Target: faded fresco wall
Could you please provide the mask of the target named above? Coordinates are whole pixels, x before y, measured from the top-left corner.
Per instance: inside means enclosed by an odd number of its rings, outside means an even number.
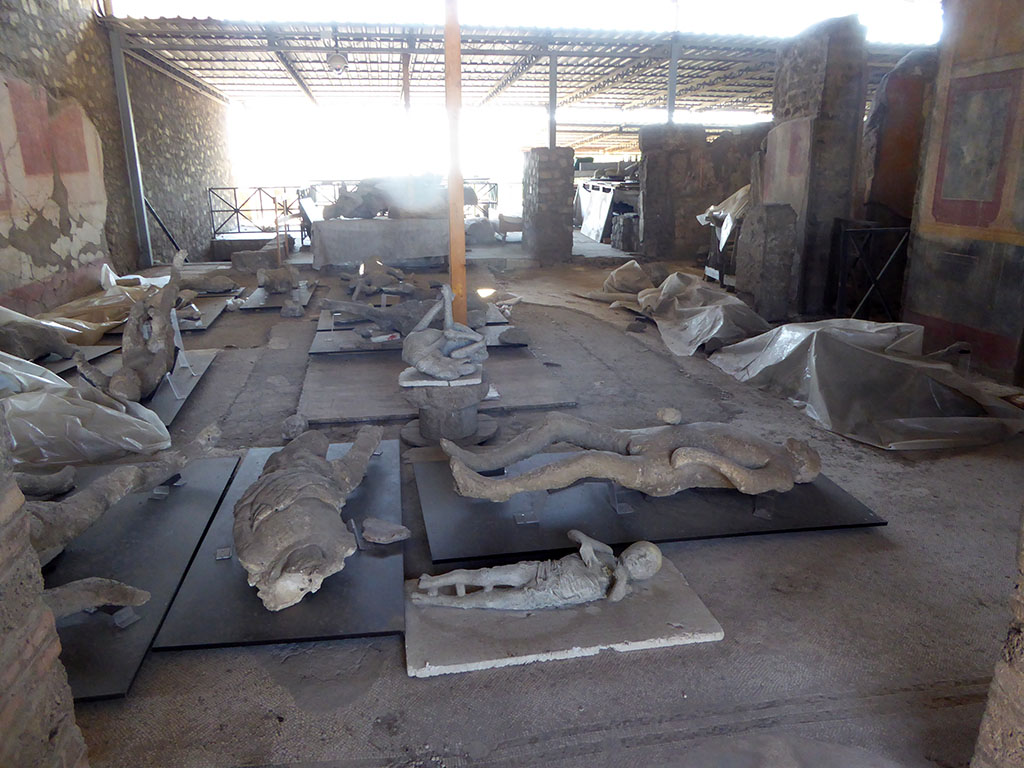
[[[103,152],[99,135],[80,104],[70,99],[56,101],[42,87],[11,76],[4,76],[0,99],[0,287],[5,306],[34,314],[95,286],[99,265],[106,257],[107,247],[104,229],[107,216],[107,201],[103,177]]]
[[[937,69],[937,50],[926,49],[910,52],[889,72],[884,76],[877,87],[865,125],[862,158],[865,218],[893,226],[906,226],[912,217],[920,165],[920,152],[926,120],[926,98],[933,87]]]
[[[121,130],[107,33],[95,19],[90,0],[34,0],[29,2],[3,3],[0,27],[0,74],[20,79],[37,87],[42,86],[51,98],[51,107],[72,99],[78,102],[95,131],[102,149],[98,157],[106,194],[106,220],[102,227],[110,260],[118,271],[134,270],[138,257]],[[85,275],[57,276],[51,275],[55,282],[42,293],[64,301],[74,296],[66,293],[83,284]],[[38,252],[27,253],[29,260],[41,260],[44,275],[52,270],[52,256],[47,247]],[[8,301],[0,294],[0,303]]]
[[[180,246],[189,252],[191,258],[202,259],[209,253],[211,234],[207,189],[212,186],[228,186],[233,183],[228,148],[226,107],[129,58],[127,67],[145,194]],[[173,247],[150,215],[149,224],[154,262],[169,262],[173,256]]]
[[[948,0],[934,102],[926,132],[924,161],[915,208],[912,248],[905,291],[904,318],[925,325],[928,346],[939,347],[960,339],[972,344],[972,363],[982,371],[1005,380],[1024,380],[1024,99],[1024,3],[993,0]]]
[[[99,265],[105,257],[119,273],[134,271],[138,265],[138,251],[108,35],[94,16],[90,0],[34,0],[30,3],[3,3],[0,12],[0,76],[8,86],[0,96],[3,123],[0,136],[7,164],[0,199],[0,254],[0,304],[32,314],[95,289]],[[206,187],[232,183],[227,156],[224,107],[129,59],[128,66],[144,186],[149,199],[184,247],[199,258],[210,248]],[[151,236],[156,261],[170,259],[172,248],[151,217]]]

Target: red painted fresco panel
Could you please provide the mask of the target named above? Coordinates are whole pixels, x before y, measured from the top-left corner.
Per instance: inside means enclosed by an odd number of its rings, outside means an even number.
[[[34,87],[20,80],[10,79],[7,83],[24,169],[26,176],[44,175],[52,176],[53,170],[50,134],[50,123],[45,92],[42,88]]]

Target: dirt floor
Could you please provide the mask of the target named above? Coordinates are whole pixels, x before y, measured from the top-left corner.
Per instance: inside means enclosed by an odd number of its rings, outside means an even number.
[[[401,637],[149,654],[127,699],[83,704],[76,709],[94,767],[278,766],[354,768],[358,766],[683,766],[690,751],[722,737],[798,737],[869,750],[903,766],[968,766],[993,666],[1005,633],[1024,483],[1024,438],[972,451],[894,454],[875,450],[823,430],[787,403],[735,381],[703,359],[673,357],[652,327],[642,333],[625,332],[629,316],[568,294],[600,286],[606,270],[578,266],[495,276],[497,283],[527,299],[514,308],[514,322],[530,331],[536,356],[578,401],[577,415],[622,427],[654,424],[657,409],[674,405],[690,420],[728,421],[777,440],[799,436],[820,452],[826,474],[889,521],[885,528],[733,538],[664,545],[664,549],[726,630],[723,642],[518,667],[422,680],[406,677]],[[298,403],[322,286],[302,319],[281,319],[277,314],[225,313],[208,332],[187,338],[189,347],[224,349],[174,424],[173,436],[181,439],[213,421],[222,425],[222,452],[281,444],[280,425]],[[406,573],[413,577],[430,567],[410,467],[403,464],[403,518],[416,537],[406,544]],[[500,417],[505,438],[541,417],[536,411]],[[347,439],[353,429],[327,429],[332,438]],[[384,436],[398,437],[398,425],[389,425]]]

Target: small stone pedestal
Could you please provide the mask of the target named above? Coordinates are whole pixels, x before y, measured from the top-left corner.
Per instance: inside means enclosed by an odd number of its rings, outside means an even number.
[[[497,421],[492,417],[478,413],[478,406],[489,390],[489,384],[482,373],[451,381],[438,380],[424,375],[413,368],[408,368],[399,375],[399,383],[407,400],[419,409],[419,418],[408,423],[401,431],[401,437],[406,443],[416,446],[437,445],[442,437],[461,445],[474,445],[493,437],[497,430]]]

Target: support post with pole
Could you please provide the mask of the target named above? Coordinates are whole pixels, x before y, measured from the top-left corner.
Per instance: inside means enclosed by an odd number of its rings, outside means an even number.
[[[677,89],[678,67],[681,45],[680,37],[678,32],[674,32],[672,36],[668,82],[667,107],[667,122],[670,123],[674,122],[674,117]]]
[[[465,244],[464,189],[459,160],[459,115],[461,107],[461,37],[457,9],[457,0],[445,0],[446,15],[445,34],[445,91],[449,122],[450,144],[450,166],[448,183],[449,195],[449,224],[450,246],[449,260],[450,280],[454,296],[453,312],[456,322],[467,323]]]
[[[139,268],[146,268],[152,266],[152,252],[136,137],[125,64],[124,45],[124,32],[120,29],[111,27],[109,31],[115,88],[119,108],[131,199],[136,227],[136,234],[139,252]]]

